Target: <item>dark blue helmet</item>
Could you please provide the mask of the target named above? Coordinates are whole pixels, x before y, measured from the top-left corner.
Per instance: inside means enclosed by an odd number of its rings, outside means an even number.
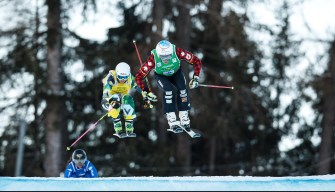
[[[73,152],[72,156],[72,160],[73,160],[75,164],[84,164],[87,159],[87,156],[85,151],[81,149],[77,149]]]

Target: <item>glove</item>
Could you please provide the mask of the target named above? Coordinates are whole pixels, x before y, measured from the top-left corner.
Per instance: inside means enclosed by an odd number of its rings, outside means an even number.
[[[144,98],[143,101],[144,102],[143,107],[145,109],[153,108],[153,106],[150,101],[150,100],[147,99],[149,98]]]
[[[109,110],[112,110],[114,107],[114,109],[118,109],[120,106],[120,102],[114,101],[112,101],[109,106]]]
[[[146,100],[146,99],[150,101],[156,102],[157,100],[157,96],[151,92],[143,91],[142,90],[142,95],[144,100]]]
[[[121,101],[120,103],[120,98],[117,96],[113,97],[113,95],[109,100],[109,106],[110,104],[109,109],[110,110],[114,108],[114,109],[118,109],[120,107]]]
[[[197,76],[193,76],[193,77],[189,83],[190,90],[191,89],[193,89],[198,87],[199,85],[199,81],[198,83],[199,77]]]
[[[114,109],[118,109],[119,108],[121,103],[120,100],[120,96],[116,94],[114,96],[113,94],[111,98],[106,98],[106,97],[102,99],[101,104],[104,109],[108,111],[112,110],[114,107]]]

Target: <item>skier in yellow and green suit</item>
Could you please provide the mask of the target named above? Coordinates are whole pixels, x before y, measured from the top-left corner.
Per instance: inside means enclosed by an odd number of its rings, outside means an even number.
[[[117,64],[115,70],[110,70],[108,74],[104,77],[102,81],[103,85],[103,92],[102,99],[101,103],[103,108],[108,111],[108,116],[112,118],[114,126],[115,134],[113,134],[120,138],[129,137],[136,137],[134,130],[133,122],[136,117],[135,104],[133,98],[130,94],[131,89],[135,89],[142,94],[145,108],[152,107],[150,101],[157,101],[157,97],[153,93],[149,92],[142,91],[137,85],[131,72],[130,67],[126,62],[122,62]],[[121,118],[123,116],[125,123],[125,132],[123,129]]]

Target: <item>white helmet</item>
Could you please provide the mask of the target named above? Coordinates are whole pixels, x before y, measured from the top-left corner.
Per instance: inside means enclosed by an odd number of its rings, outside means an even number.
[[[165,40],[161,40],[156,46],[156,51],[158,55],[162,60],[165,63],[169,61],[171,59],[173,51],[173,46],[169,41]]]
[[[171,55],[173,52],[173,47],[171,43],[169,41],[165,40],[161,40],[156,46],[156,50],[158,55],[160,56]]]
[[[118,80],[127,80],[130,74],[130,67],[127,63],[123,62],[119,62],[121,63],[118,63],[115,69]]]

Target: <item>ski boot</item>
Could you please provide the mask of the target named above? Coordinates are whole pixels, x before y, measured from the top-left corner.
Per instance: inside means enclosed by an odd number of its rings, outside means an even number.
[[[127,120],[125,121],[126,133],[127,137],[136,137],[136,133],[133,132],[134,129],[133,124],[133,120]]]
[[[186,131],[190,131],[191,129],[190,125],[190,121],[188,111],[179,111],[179,117],[181,124],[181,125]]]
[[[182,128],[180,126],[180,121],[175,120],[177,119],[175,113],[173,112],[168,112],[170,113],[166,113],[166,117],[169,125],[169,129],[166,130],[171,131],[175,133],[179,133],[183,132]]]
[[[122,130],[122,124],[120,119],[118,118],[119,119],[114,119],[114,126],[115,134],[112,134],[120,138],[123,138],[127,136]]]

